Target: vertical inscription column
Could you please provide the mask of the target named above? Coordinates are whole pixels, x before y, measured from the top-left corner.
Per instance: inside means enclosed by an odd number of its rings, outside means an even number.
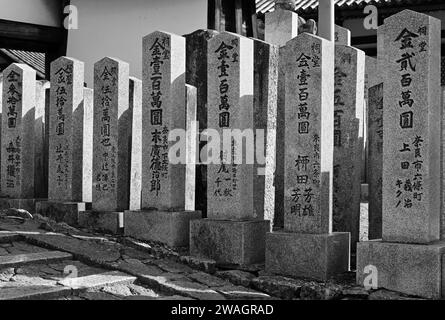
[[[330,102],[333,97],[333,66],[329,59],[334,53],[333,44],[319,37],[305,33],[290,41],[286,46],[286,79],[285,114],[286,118],[285,137],[285,193],[284,197],[285,231],[308,233],[330,233],[332,229],[332,175],[333,153],[333,107]]]
[[[1,154],[1,170],[2,196],[19,199],[29,199],[34,197],[34,146],[35,124],[35,104],[36,82],[36,74],[34,70],[27,65],[14,63],[3,71],[3,92],[1,145],[2,149]]]
[[[242,147],[243,139],[234,139],[231,134],[235,130],[242,130],[248,129],[253,136],[253,92],[254,88],[253,73],[253,40],[225,32],[216,36],[208,42],[209,63],[208,68],[208,98],[209,102],[208,119],[208,128],[215,130],[224,141],[224,148],[221,148],[220,154],[213,157],[218,163],[210,163],[208,167],[208,217],[218,219],[232,219],[251,218],[255,217],[253,202],[253,164],[246,164],[243,156],[242,163],[235,163],[235,154],[245,151]],[[250,152],[254,151],[250,145]]]
[[[74,172],[76,164],[74,160],[83,162],[82,151],[79,159],[75,152],[75,143],[79,142],[82,146],[82,139],[75,139],[75,113],[79,111],[83,99],[84,63],[71,58],[61,57],[51,63],[51,75],[49,129],[49,187],[48,196],[49,200],[68,201],[82,201],[82,189],[75,190],[75,185],[81,185],[82,173]],[[76,184],[75,180],[80,180]]]
[[[129,163],[128,142],[132,119],[129,107],[129,65],[122,61],[107,57],[94,64],[94,107],[93,148],[93,211],[122,211],[128,208],[129,190]]]
[[[173,34],[157,31],[144,37],[143,42],[143,128],[142,143],[143,147],[142,190],[142,209],[155,208],[159,210],[177,209],[184,210],[185,202],[185,163],[174,164],[169,162],[169,148],[175,142],[169,142],[168,137],[171,130],[178,129],[185,129],[185,38]]]
[[[410,10],[406,10],[385,20],[384,48],[385,60],[383,127],[384,131],[383,146],[383,240],[416,243],[425,243],[440,239],[440,150],[441,143],[440,68],[440,20]]]

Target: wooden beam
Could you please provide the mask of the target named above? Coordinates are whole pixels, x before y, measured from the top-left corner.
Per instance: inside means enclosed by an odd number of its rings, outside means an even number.
[[[38,25],[0,19],[0,38],[13,40],[18,41],[26,41],[40,43],[44,46],[56,46],[60,44],[65,37],[65,29],[61,28]]]

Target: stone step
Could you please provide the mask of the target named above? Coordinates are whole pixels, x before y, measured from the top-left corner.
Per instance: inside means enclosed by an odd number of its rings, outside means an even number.
[[[58,286],[20,286],[16,287],[0,287],[0,300],[41,300],[56,299],[62,297],[71,295],[72,289],[68,287]]]
[[[0,231],[0,244],[5,243],[13,242],[15,241],[19,241],[20,239],[20,235],[16,233],[8,231]]]
[[[104,273],[74,278],[67,278],[58,282],[58,284],[68,287],[74,290],[80,290],[91,289],[100,287],[113,285],[120,284],[125,284],[134,283],[137,278],[121,272],[117,271],[113,271]]]
[[[24,254],[12,255],[0,256],[0,268],[16,267],[31,264],[36,264],[53,262],[65,260],[70,260],[73,258],[71,254],[63,252],[57,251],[49,251],[45,252],[41,252]]]

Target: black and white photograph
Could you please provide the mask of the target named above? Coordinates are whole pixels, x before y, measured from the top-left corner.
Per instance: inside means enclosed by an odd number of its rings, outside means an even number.
[[[213,319],[217,318],[290,319],[297,308],[322,300],[330,306],[368,301],[402,301],[406,304],[445,300],[445,0],[0,0],[0,301],[0,305],[14,301],[111,301],[121,309],[138,299],[142,310],[161,313],[153,319]],[[67,308],[76,308],[69,302],[60,302]]]

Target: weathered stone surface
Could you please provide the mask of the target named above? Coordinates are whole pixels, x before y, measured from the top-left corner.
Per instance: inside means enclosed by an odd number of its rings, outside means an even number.
[[[342,291],[340,286],[329,283],[325,284],[313,282],[311,283],[307,283],[301,288],[300,297],[303,300],[335,300],[341,298]]]
[[[129,77],[129,107],[132,112],[132,117],[131,138],[129,143],[131,143],[131,158],[130,189],[129,210],[141,210],[141,196],[142,156],[142,81],[133,77]]]
[[[28,242],[42,247],[68,252],[77,258],[84,260],[90,263],[101,265],[114,262],[120,258],[120,254],[118,246],[116,244],[89,242],[87,243],[86,241],[67,236],[59,235],[53,235],[49,236],[30,234],[24,236]]]
[[[271,44],[276,45],[280,47],[286,45],[286,42],[292,39],[297,36],[298,32],[298,15],[294,12],[287,10],[277,9],[272,12],[266,13],[265,18],[265,41]]]
[[[165,286],[171,290],[176,292],[178,294],[200,300],[225,300],[224,296],[217,292],[218,291],[213,290],[208,287],[198,283],[185,279],[171,279],[173,280],[164,282],[164,286]]]
[[[250,287],[251,283],[251,282],[255,277],[254,275],[248,272],[243,271],[239,270],[230,270],[226,271],[219,271],[215,274],[220,278],[225,279],[231,282],[232,284],[246,287]]]
[[[299,18],[297,14],[287,10],[278,9],[274,11],[266,13],[265,41],[268,43],[279,46],[279,61],[277,107],[276,144],[276,165],[274,178],[275,194],[275,212],[273,225],[278,228],[284,227],[284,210],[283,206],[284,188],[284,149],[285,111],[285,87],[286,53],[285,46],[287,42],[298,35]]]
[[[174,273],[187,274],[192,273],[195,271],[186,265],[172,261],[167,259],[162,259],[164,260],[156,260],[152,262],[152,263],[160,268],[165,271],[170,273]]]
[[[371,56],[366,56],[365,59],[365,99],[367,99],[368,91],[370,88],[382,83],[380,80],[380,75],[378,67],[378,62],[377,58],[369,57]]]
[[[440,56],[440,20],[427,15],[405,10],[384,20],[384,50],[385,57],[384,78],[384,100],[383,121],[384,132],[383,145],[383,179],[382,186],[383,202],[382,206],[383,218],[383,240],[414,243],[427,243],[440,239],[440,147],[441,117],[440,94]]]
[[[82,115],[75,118],[79,123],[78,125],[83,127],[82,135],[83,147],[82,153],[83,155],[82,170],[82,201],[86,203],[91,203],[92,201],[93,158],[93,140],[94,96],[93,89],[87,88],[83,88],[83,97],[82,106],[78,113],[83,112]],[[79,134],[78,136],[80,140],[81,139]]]
[[[173,246],[184,246],[188,245],[190,230],[190,224],[192,219],[201,219],[201,213],[196,211],[169,212],[153,211],[125,211],[124,216],[124,229],[125,235],[141,240],[145,240],[158,241]]]
[[[369,294],[369,300],[423,300],[423,299],[411,297],[408,297],[396,292],[390,291],[384,289],[380,289]]]
[[[269,221],[231,221],[202,219],[200,220],[193,220],[190,225],[190,254],[194,256],[213,259],[218,263],[230,263],[242,265],[247,265],[264,261],[265,235],[270,226]]]
[[[227,281],[223,280],[219,277],[210,275],[204,272],[194,272],[196,273],[189,274],[188,277],[189,278],[202,284],[206,285],[210,287],[222,287],[230,285],[231,284]]]
[[[254,165],[253,131],[254,126],[253,117],[254,111],[253,96],[254,90],[253,71],[254,63],[253,40],[227,32],[223,32],[208,41],[208,50],[210,54],[208,68],[208,127],[218,134],[224,142],[213,141],[214,147],[208,147],[212,152],[212,156],[207,159],[208,164],[208,186],[207,190],[208,210],[207,217],[214,219],[239,219],[256,218],[253,193]],[[240,131],[248,131],[246,139],[240,139],[241,134],[235,135]],[[248,140],[245,144],[242,140]]]
[[[208,60],[207,41],[219,33],[213,30],[198,30],[190,34],[184,36],[186,39],[186,83],[192,85],[197,88],[197,120],[199,123],[199,129],[200,133],[207,128],[207,115],[208,111],[207,90],[207,66]],[[201,164],[196,167],[196,186],[195,209],[201,211],[204,218],[207,217],[207,165]],[[205,143],[201,141],[197,152],[199,154]],[[197,155],[198,159],[200,160],[199,156]]]
[[[35,211],[36,213],[49,218],[58,222],[65,222],[71,225],[78,225],[78,220],[79,212],[86,210],[86,205],[82,202],[70,202],[48,201],[40,201],[36,203]]]
[[[442,203],[441,212],[442,210],[441,219],[441,240],[445,240],[445,213],[443,210],[445,207],[445,176],[444,172],[445,168],[445,156],[444,158],[445,152],[445,145],[443,142],[442,145],[441,151],[442,163],[442,170],[441,174],[442,184]],[[445,141],[445,112],[443,112],[442,125],[442,141]],[[442,89],[442,96],[441,94],[442,100],[442,106],[445,110],[445,86],[443,86]]]
[[[361,170],[362,154],[363,149],[364,101],[365,55],[363,51],[344,45],[335,45],[335,80],[334,103],[334,123],[333,194],[333,231],[340,232],[351,232],[352,251],[355,251],[355,245],[359,240],[359,233]]]
[[[377,271],[377,287],[400,292],[410,295],[414,295],[429,298],[439,298],[443,296],[442,289],[442,283],[443,267],[442,256],[445,251],[445,242],[438,242],[434,244],[424,245],[383,242],[377,241],[361,242],[357,244],[357,285],[364,285],[365,277],[369,275],[369,270],[365,275],[365,267],[369,265],[375,266]]]
[[[287,300],[298,299],[300,296],[301,287],[304,285],[304,281],[278,276],[261,276],[256,278],[251,281],[251,286],[256,289],[267,293],[273,296],[283,299]]]
[[[179,261],[186,264],[195,269],[201,270],[205,272],[210,274],[214,274],[216,271],[216,263],[215,261],[210,259],[206,259],[188,256],[179,256]]]
[[[7,231],[0,231],[0,244],[6,244],[10,242],[16,241],[20,239],[20,235],[16,233]]]
[[[184,210],[185,202],[185,152],[182,151],[177,162],[172,161],[169,157],[169,148],[176,144],[168,139],[168,134],[175,129],[185,129],[185,38],[174,34],[156,31],[143,38],[143,103],[148,109],[143,111],[142,158],[142,209],[156,208],[158,210]]]
[[[383,83],[369,89],[368,108],[368,112],[369,116],[368,121],[368,148],[369,152],[368,165],[369,199],[369,207],[368,216],[369,226],[368,228],[369,232],[368,237],[370,240],[375,239],[381,239],[382,235],[382,185],[383,153]]]
[[[20,199],[29,199],[34,197],[35,141],[34,137],[35,133],[35,104],[36,82],[36,71],[26,65],[13,63],[3,71],[2,114],[1,150],[1,190],[4,197]]]
[[[332,198],[333,124],[334,113],[332,104],[334,91],[334,68],[332,58],[334,51],[334,44],[316,36],[305,33],[288,42],[286,50],[286,78],[285,115],[286,119],[285,134],[285,141],[284,214],[285,230],[293,232],[328,233],[332,231]],[[294,52],[298,52],[296,58]]]
[[[316,280],[325,281],[335,275],[349,270],[349,244],[350,238],[349,233],[311,234],[276,232],[267,234],[266,245],[266,271],[269,273],[287,276],[308,278]]]
[[[22,209],[11,208],[7,209],[2,212],[5,216],[9,216],[18,217],[25,219],[33,219],[33,217],[29,212],[29,211]]]
[[[142,276],[160,276],[165,273],[163,270],[158,267],[153,265],[149,265],[145,264],[140,261],[136,260],[136,261],[126,259],[126,261],[121,261],[113,263],[112,266],[117,269],[123,272],[130,274],[139,278]]]
[[[37,201],[40,201],[37,199],[16,199],[4,198],[0,198],[0,209],[22,209],[27,211],[31,213],[35,213],[35,206]]]
[[[186,142],[186,160],[185,195],[185,210],[190,211],[195,211],[196,170],[197,157],[199,150],[197,139],[199,129],[197,123],[197,88],[187,84],[186,87]]]
[[[88,228],[94,230],[115,234],[119,233],[120,227],[120,217],[122,214],[122,212],[100,211],[81,211],[78,215],[78,225],[82,227]]]
[[[17,287],[1,288],[0,293],[0,300],[43,300],[54,299],[69,295],[72,293],[70,288],[51,286],[23,286],[21,287]]]
[[[45,263],[53,261],[72,259],[72,255],[67,253],[56,251],[51,251],[47,252],[43,252],[23,254],[16,255],[0,256],[0,268],[17,267],[21,265],[40,263]]]
[[[83,101],[84,94],[83,90],[84,80],[84,63],[76,59],[65,57],[61,57],[51,63],[51,77],[49,119],[49,185],[48,196],[49,200],[58,201],[82,201],[83,191],[83,163],[84,159],[83,148],[83,128],[85,115]]]
[[[257,158],[255,163],[254,174],[254,208],[258,219],[270,220],[271,224],[271,231],[273,227],[275,208],[275,189],[274,184],[275,162],[276,151],[275,147],[276,137],[277,113],[278,68],[279,56],[279,47],[254,39],[254,125],[256,141],[256,150],[260,151],[260,157],[256,151]]]
[[[79,298],[82,300],[120,300],[122,299],[111,294],[103,292],[82,292],[80,293],[79,294]]]
[[[0,73],[0,112],[3,112],[3,77],[3,73]],[[1,138],[2,127],[1,125],[2,121],[0,121],[0,162],[1,160],[1,144],[2,136]],[[0,176],[0,195],[2,194],[1,191],[1,173]]]
[[[349,288],[342,290],[342,295],[345,297],[357,299],[367,299],[370,293],[370,292],[366,290],[362,287],[352,287],[354,288]]]
[[[335,25],[334,36],[335,44],[349,46],[351,46],[351,32],[349,29],[341,27],[342,26]]]
[[[48,164],[47,160],[48,156],[45,152],[46,151],[45,144],[45,118],[46,90],[50,88],[50,83],[45,80],[36,81],[35,108],[35,156],[34,187],[34,196],[37,198],[48,198],[48,181],[47,168]]]
[[[272,298],[267,294],[250,289],[242,286],[226,285],[227,286],[213,288],[218,292],[222,294],[226,299],[231,300],[268,300]]]
[[[109,272],[81,277],[71,278],[67,278],[58,282],[58,284],[68,287],[74,290],[86,289],[93,288],[101,287],[107,285],[127,283],[133,283],[136,279],[136,277],[130,276],[124,273],[116,271]]]
[[[94,114],[93,137],[93,210],[98,211],[120,211],[128,209],[130,181],[129,177],[130,173],[129,164],[130,157],[129,150],[129,138],[131,131],[132,116],[129,107],[129,67],[128,63],[115,59],[106,57],[95,63],[94,70]]]

